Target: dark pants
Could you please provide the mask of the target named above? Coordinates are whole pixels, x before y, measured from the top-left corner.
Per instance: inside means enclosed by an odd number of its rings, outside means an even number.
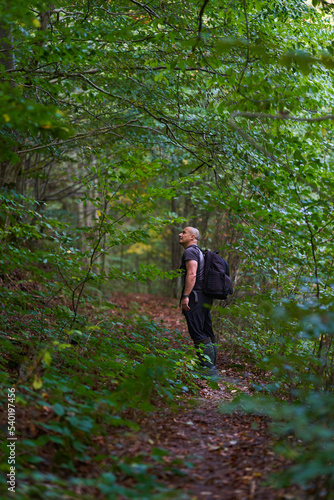
[[[189,304],[190,310],[185,312],[184,313],[187,323],[189,333],[195,345],[202,343],[208,344],[209,338],[213,344],[215,341],[215,336],[213,331],[210,310],[213,301],[201,291],[191,292],[189,299]]]

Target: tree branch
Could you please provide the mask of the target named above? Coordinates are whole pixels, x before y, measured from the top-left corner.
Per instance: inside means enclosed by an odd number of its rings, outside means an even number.
[[[23,150],[18,151],[17,154],[25,154],[33,151],[40,150],[45,148],[55,146],[59,146],[68,143],[94,136],[98,135],[113,134],[113,131],[117,129],[126,127],[130,124],[138,121],[137,119],[133,119],[121,125],[113,127],[105,127],[98,129],[85,133],[80,133],[76,135],[69,139],[57,142],[55,141],[47,144],[34,147],[29,149]]]
[[[260,113],[246,112],[242,112],[236,111],[238,112],[233,112],[230,116],[230,118],[234,119],[234,117],[239,116],[250,118],[260,118],[274,120],[284,120],[304,122],[314,123],[315,122],[320,122],[328,120],[334,120],[334,115],[332,114],[323,115],[315,118],[299,117],[291,116],[287,114],[272,115],[270,114]]]
[[[140,7],[146,11],[149,15],[156,18],[160,18],[160,16],[156,13],[149,7],[147,5],[143,4],[138,1],[134,0],[130,0],[131,2],[132,3]]]
[[[239,127],[235,121],[235,116],[240,116],[250,118],[262,118],[276,120],[286,120],[311,123],[329,120],[334,120],[334,115],[331,114],[313,118],[309,118],[295,117],[287,115],[273,115],[260,113],[242,112],[232,112],[229,118],[229,123],[233,129],[258,151],[260,152],[274,163],[280,165],[293,177],[297,179],[302,183],[307,185],[314,190],[318,194],[323,194],[323,191],[321,190],[315,185],[309,182],[303,177],[302,177],[293,170],[272,153],[260,145],[240,127]]]
[[[201,33],[202,29],[203,21],[202,21],[205,9],[209,1],[210,0],[204,0],[204,2],[200,10],[199,15],[199,19],[198,32],[197,36],[199,40],[201,37]]]

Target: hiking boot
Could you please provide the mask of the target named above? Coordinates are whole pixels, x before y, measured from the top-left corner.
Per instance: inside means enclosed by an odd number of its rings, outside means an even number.
[[[211,378],[218,378],[218,371],[215,365],[217,347],[210,341],[207,343],[200,344],[195,346],[196,348],[196,353],[199,360],[200,367],[198,373],[204,376],[207,376]]]
[[[200,376],[204,378],[206,378],[208,377],[214,381],[218,381],[219,379],[219,373],[216,367],[214,366],[211,368],[204,367],[200,365],[192,372],[195,374]]]
[[[217,353],[218,349],[217,344],[214,343],[213,345],[214,353],[214,364],[216,367]]]

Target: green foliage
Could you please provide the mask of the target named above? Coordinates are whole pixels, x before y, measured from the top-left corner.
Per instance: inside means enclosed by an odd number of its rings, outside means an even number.
[[[278,487],[298,484],[307,490],[309,495],[324,495],[328,498],[332,498],[334,491],[333,448],[332,443],[334,430],[331,416],[334,402],[333,391],[334,384],[333,361],[333,303],[331,297],[304,299],[298,297],[277,301],[276,308],[270,301],[263,302],[255,300],[247,310],[247,322],[243,318],[239,322],[239,338],[234,331],[234,342],[245,349],[246,354],[251,357],[264,372],[270,375],[267,383],[252,384],[256,394],[251,397],[241,395],[230,405],[222,406],[222,411],[243,410],[250,413],[258,413],[269,416],[271,420],[270,428],[275,438],[275,451],[290,461],[290,466],[272,478],[272,483]],[[231,315],[240,311],[240,306],[229,311]]]
[[[128,464],[116,460],[100,478],[82,479],[78,470],[78,464],[103,461],[94,442],[95,436],[99,435],[106,439],[111,428],[122,427],[137,431],[139,427],[135,418],[128,418],[127,412],[153,412],[158,401],[173,405],[174,397],[196,389],[191,373],[191,364],[181,343],[179,349],[170,348],[165,337],[165,328],[157,326],[153,321],[135,314],[113,320],[110,314],[114,306],[108,302],[85,298],[87,284],[94,288],[107,279],[95,257],[101,254],[101,235],[108,234],[110,246],[148,241],[149,231],[144,229],[124,231],[98,216],[96,226],[75,230],[70,224],[52,219],[34,201],[16,193],[4,190],[1,194],[2,214],[0,263],[2,284],[0,295],[2,311],[0,332],[3,357],[1,363],[1,387],[4,394],[8,386],[15,386],[17,395],[16,403],[19,410],[33,412],[36,416],[31,435],[23,428],[17,465],[21,498],[44,497],[47,484],[55,484],[55,491],[47,494],[51,498],[64,494],[79,485],[113,498],[116,493],[135,499],[138,495],[150,499],[167,498],[172,494],[160,486],[145,459]],[[170,274],[153,265],[128,273],[115,268],[108,273],[109,279],[138,280],[152,279]],[[94,315],[89,318],[81,313],[80,307],[84,300],[94,309]],[[119,486],[117,477],[125,475],[133,480],[133,488]],[[80,248],[80,231],[86,235],[86,248]],[[65,484],[61,478],[68,474],[74,479]],[[8,484],[2,483],[1,488],[6,492]],[[36,467],[45,472],[36,473]],[[1,470],[7,471],[6,462]],[[35,485],[32,478],[39,478]]]
[[[319,494],[323,495],[327,498],[332,498],[334,493],[334,478],[333,449],[334,428],[332,418],[334,406],[334,398],[332,393],[315,391],[310,391],[304,400],[298,400],[291,403],[284,402],[271,396],[259,395],[248,398],[244,396],[240,396],[228,407],[221,406],[221,411],[242,410],[251,413],[268,415],[272,420],[270,428],[275,438],[275,451],[282,456],[289,460],[291,465],[283,471],[274,475],[271,482],[279,487],[297,484],[305,488],[308,495]]]
[[[111,427],[120,426],[135,430],[140,429],[135,419],[126,417],[126,412],[131,409],[144,412],[153,411],[155,402],[164,401],[168,404],[173,404],[174,397],[196,389],[191,377],[184,369],[189,362],[181,343],[179,349],[171,348],[165,336],[165,329],[142,317],[124,317],[114,321],[107,316],[104,307],[96,307],[96,325],[85,322],[83,330],[68,330],[66,343],[61,329],[51,331],[38,345],[35,351],[30,345],[30,353],[20,359],[20,377],[16,383],[14,374],[3,379],[1,387],[5,393],[8,386],[16,384],[17,407],[34,412],[38,416],[34,423],[37,430],[31,438],[24,431],[20,441],[20,453],[17,459],[17,465],[20,482],[20,495],[24,498],[43,496],[46,485],[50,481],[55,484],[55,492],[65,494],[78,484],[100,490],[108,499],[122,492],[128,498],[135,498],[139,494],[148,499],[163,498],[158,495],[173,495],[156,482],[144,457],[124,463],[116,458],[109,466],[109,472],[102,474],[101,478],[83,479],[77,470],[78,464],[105,461],[94,442],[97,435],[106,440]],[[134,480],[134,488],[124,488],[117,483],[117,477],[124,474]],[[61,306],[58,311],[53,307],[52,314],[55,324],[64,312]],[[61,478],[63,474],[69,474],[72,478],[66,485]],[[37,474],[35,468],[38,464],[45,472]],[[53,449],[51,463],[49,457],[49,451]],[[42,416],[45,411],[49,417],[45,420]],[[5,442],[2,451],[6,453]],[[158,449],[157,458],[162,455]]]
[[[1,382],[6,385],[15,372],[22,385],[22,403],[48,408],[53,417],[41,425],[38,447],[57,442],[60,451],[54,462],[74,474],[77,461],[88,459],[89,433],[102,430],[96,411],[105,407],[106,425],[133,425],[120,413],[140,408],[149,412],[156,398],[171,400],[183,391],[183,368],[190,364],[181,352],[166,349],[166,343],[154,340],[158,327],[138,317],[132,322],[104,320],[99,324],[81,313],[85,307],[96,307],[94,300],[101,302],[98,317],[102,313],[103,289],[157,290],[150,283],[155,278],[169,290],[179,256],[170,240],[176,238],[179,225],[190,222],[203,232],[203,246],[219,249],[229,260],[236,291],[231,307],[217,307],[216,320],[227,345],[246,353],[246,358],[271,375],[271,384],[256,389],[287,398],[304,411],[311,393],[333,390],[332,274],[333,264],[333,122],[332,107],[333,55],[331,5],[322,1],[264,0],[207,2],[200,22],[198,2],[143,4],[126,0],[88,3],[60,0],[51,5],[37,0],[27,5],[22,1],[1,3],[0,114],[0,213],[1,344],[3,348]],[[159,495],[145,471],[147,490],[122,493],[115,480],[122,467],[118,463],[112,473],[100,476],[101,495]],[[55,495],[67,488],[57,474],[44,475],[36,489],[28,478],[34,464],[23,479],[31,495]],[[129,477],[141,478],[141,469],[126,466]],[[118,335],[132,330],[131,343]],[[93,484],[91,478],[76,484],[82,488]],[[55,484],[55,493],[45,489],[47,484]],[[309,444],[316,455],[322,451]]]

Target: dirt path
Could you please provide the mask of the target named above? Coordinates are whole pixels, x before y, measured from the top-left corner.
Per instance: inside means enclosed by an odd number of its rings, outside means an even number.
[[[154,466],[153,471],[163,482],[180,490],[193,500],[221,499],[226,500],[250,500],[293,499],[302,498],[293,490],[273,490],[263,484],[268,474],[284,467],[284,462],[272,452],[270,436],[268,435],[266,418],[239,414],[223,414],[217,410],[221,403],[232,400],[237,391],[249,392],[252,373],[242,376],[229,367],[227,353],[218,352],[217,366],[221,376],[218,390],[212,390],[205,381],[199,381],[200,392],[193,406],[180,401],[178,411],[165,408],[160,411],[142,419],[140,432],[122,436],[123,450],[118,451],[119,456],[127,456],[142,453],[151,454],[153,447],[161,447],[170,453],[163,457],[163,463]],[[152,317],[158,323],[163,322],[171,333],[177,329],[185,335],[185,342],[191,345],[188,335],[185,321],[179,311],[176,302],[154,296],[133,294],[126,297],[115,296],[112,301],[124,309],[128,308],[130,302],[136,302],[139,313]],[[178,473],[171,472],[170,468],[165,469],[164,465],[171,465],[174,463]]]

